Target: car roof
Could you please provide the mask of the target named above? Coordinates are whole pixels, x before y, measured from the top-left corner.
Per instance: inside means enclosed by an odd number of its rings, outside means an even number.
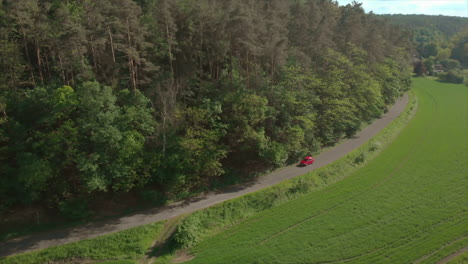
[[[304,159],[310,159],[314,157],[311,156],[308,156],[304,157]]]

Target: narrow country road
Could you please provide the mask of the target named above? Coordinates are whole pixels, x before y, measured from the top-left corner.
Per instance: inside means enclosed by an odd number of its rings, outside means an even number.
[[[29,236],[21,237],[0,243],[0,257],[23,253],[92,238],[142,225],[168,219],[186,213],[211,206],[215,204],[259,190],[324,166],[344,156],[366,142],[389,124],[393,120],[401,114],[408,102],[408,97],[405,93],[383,117],[377,120],[352,138],[347,140],[315,157],[316,161],[314,165],[300,168],[293,165],[277,170],[270,174],[260,177],[254,182],[241,185],[232,186],[221,192],[212,192],[196,197],[160,208],[151,209],[131,215],[112,220],[87,224],[82,226],[61,230],[35,234]]]

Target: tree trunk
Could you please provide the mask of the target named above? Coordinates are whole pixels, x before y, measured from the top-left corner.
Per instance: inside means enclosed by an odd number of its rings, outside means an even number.
[[[28,67],[30,72],[31,78],[34,87],[36,84],[33,70],[32,65],[31,58],[28,49],[26,35],[22,27],[21,26],[21,30],[23,34],[24,46],[25,51],[27,59],[28,59]]]
[[[112,54],[113,62],[116,63],[115,53],[113,39],[111,31],[110,26],[108,26],[108,32],[110,40],[111,50]],[[127,19],[127,25],[128,23],[128,17]]]
[[[250,79],[249,64],[249,50],[247,50],[246,63],[246,85],[247,89],[249,88],[250,84]]]
[[[130,78],[131,78],[133,92],[136,93],[137,86],[136,79],[135,66],[135,62],[132,56],[131,51],[131,45],[130,26],[128,16],[126,20],[127,24],[127,32],[128,50],[128,54]]]
[[[59,60],[60,68],[62,76],[63,82],[67,84],[68,85],[69,85],[69,81],[68,83],[65,73],[65,70],[63,66],[62,59],[61,55],[59,54],[58,56]]]
[[[90,40],[91,44],[90,45],[93,59],[93,63],[95,72],[97,75],[98,66],[97,68],[97,63],[96,52],[92,43],[93,39],[91,37],[91,42]]]
[[[49,56],[48,54],[50,53],[46,53],[46,65],[47,73],[49,80],[52,78],[49,64]]]
[[[174,73],[173,61],[172,50],[172,41],[171,37],[169,33],[169,27],[167,17],[165,19],[166,32],[166,36],[168,43],[168,50],[169,60],[171,71],[171,79],[173,83],[175,78]]]
[[[36,54],[38,62],[38,68],[40,79],[42,83],[43,85],[44,83],[44,78],[42,72],[42,65],[40,53],[40,49],[36,40]]]

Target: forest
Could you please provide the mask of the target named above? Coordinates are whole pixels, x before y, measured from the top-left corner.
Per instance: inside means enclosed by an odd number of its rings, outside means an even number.
[[[462,71],[468,67],[468,18],[460,17],[437,16],[419,15],[383,15],[393,24],[399,25],[412,32],[412,38],[415,49],[415,55],[422,59],[416,63],[414,70],[416,74],[421,75],[437,76],[440,80],[455,83],[463,83],[464,79],[467,86],[468,84],[468,76]]]
[[[0,212],[33,205],[55,208],[71,219],[85,217],[96,200],[130,193],[154,204],[186,197],[194,193],[251,178],[272,169],[296,162],[304,155],[317,153],[321,148],[334,145],[343,138],[352,136],[363,125],[382,115],[391,104],[410,87],[411,61],[414,51],[410,32],[374,14],[366,14],[360,4],[340,6],[333,0],[225,0],[138,0],[0,0]]]

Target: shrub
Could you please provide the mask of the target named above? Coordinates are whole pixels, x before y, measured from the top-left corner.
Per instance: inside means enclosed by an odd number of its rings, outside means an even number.
[[[439,74],[439,78],[442,82],[443,81],[451,83],[462,84],[464,80],[463,72],[459,70],[452,70],[446,73],[441,73]]]
[[[460,62],[457,60],[451,59],[441,60],[440,62],[444,67],[445,70],[449,71],[457,69],[459,69],[461,66]]]
[[[196,244],[200,239],[202,232],[202,227],[200,219],[196,211],[194,214],[184,219],[181,224],[178,225],[176,230],[172,238],[175,248],[188,248]]]
[[[380,142],[376,141],[375,142],[371,142],[369,147],[369,151],[373,152],[379,150],[382,146]]]
[[[361,153],[357,156],[356,157],[354,160],[354,163],[358,164],[362,163],[366,160],[367,154],[366,156],[366,152],[363,152]]]

